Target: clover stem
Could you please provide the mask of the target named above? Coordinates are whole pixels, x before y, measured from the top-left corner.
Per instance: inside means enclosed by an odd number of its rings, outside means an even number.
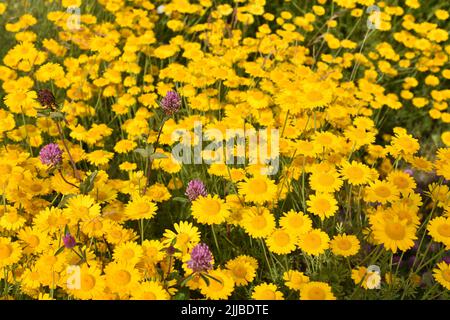
[[[56,121],[56,125],[61,139],[64,147],[67,153],[73,170],[74,176],[77,180],[81,181],[81,179],[77,171],[75,163],[69,149],[64,137],[64,135],[60,124],[59,121]]]
[[[143,195],[146,193],[147,189],[150,184],[150,180],[152,165],[152,161],[153,163],[151,156],[149,156],[148,163],[146,178],[147,177],[146,181],[147,180],[142,193]],[[166,121],[166,117],[165,116],[162,120],[162,122],[158,132],[157,138],[154,144],[154,149],[155,151],[158,144],[162,131],[162,130]]]

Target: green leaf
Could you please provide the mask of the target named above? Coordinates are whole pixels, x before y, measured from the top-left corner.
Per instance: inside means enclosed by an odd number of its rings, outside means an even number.
[[[206,285],[208,286],[210,285],[210,281],[209,280],[207,276],[206,278],[206,274],[201,273],[199,274],[201,278],[205,281]]]
[[[184,287],[187,283],[187,282],[193,278],[194,274],[192,274],[188,276],[180,283],[180,287]]]
[[[190,289],[187,287],[180,287],[176,294],[174,295],[173,299],[176,300],[189,300],[190,296]]]
[[[178,294],[175,294],[174,299],[175,300],[187,300],[187,294],[184,292],[180,292],[182,291],[176,293]]]
[[[83,194],[87,194],[93,189],[94,185],[94,180],[98,173],[98,171],[95,171],[89,175],[80,185],[80,192]]]
[[[190,201],[186,198],[182,197],[176,197],[172,198],[172,200],[185,203],[189,202]]]
[[[218,279],[210,275],[205,273],[204,276],[206,276],[206,277],[211,279],[221,284],[223,284],[221,283],[223,282]]]
[[[65,248],[65,246],[60,247],[56,252],[55,255],[56,256],[62,252]]]

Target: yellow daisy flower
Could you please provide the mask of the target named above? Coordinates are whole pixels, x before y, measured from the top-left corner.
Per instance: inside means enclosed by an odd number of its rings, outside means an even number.
[[[414,246],[414,242],[417,238],[416,234],[416,227],[413,225],[407,225],[407,220],[400,220],[398,216],[386,215],[378,212],[377,215],[371,219],[372,228],[374,235],[374,239],[379,243],[383,244],[386,249],[396,253],[397,250],[406,251]]]
[[[330,194],[326,193],[318,193],[315,195],[311,194],[308,201],[306,202],[308,206],[308,210],[314,214],[319,216],[321,220],[333,216],[338,209],[337,202],[334,197]]]
[[[249,283],[253,281],[256,275],[256,268],[249,262],[242,259],[238,257],[234,259],[227,262],[226,267],[230,272],[235,282],[236,286],[245,286]]]
[[[366,187],[365,192],[364,200],[368,202],[379,202],[382,204],[389,202],[396,202],[399,198],[399,191],[395,185],[390,182],[382,181],[378,180]]]
[[[273,215],[265,208],[259,208],[253,207],[246,211],[242,224],[245,230],[251,237],[256,238],[263,238],[268,236],[272,233],[275,228],[275,219]]]
[[[330,247],[333,253],[337,255],[341,255],[345,257],[351,256],[357,254],[360,248],[360,243],[356,236],[352,235],[349,235],[343,234],[341,235],[336,235],[330,242]]]
[[[431,219],[428,224],[427,229],[430,235],[433,239],[434,241],[438,242],[442,242],[446,247],[450,247],[450,217],[438,217]]]
[[[331,287],[326,283],[322,282],[312,281],[304,284],[300,290],[300,300],[336,300],[336,298],[332,292]]]
[[[108,288],[114,293],[118,293],[125,294],[134,292],[138,286],[138,282],[141,280],[141,276],[137,270],[133,266],[121,264],[116,262],[111,262],[104,268],[106,283]]]
[[[165,239],[162,243],[167,246],[174,242],[174,247],[180,250],[184,255],[189,250],[196,246],[200,241],[200,233],[197,227],[190,222],[184,221],[180,221],[179,223],[175,223],[174,226],[175,232],[171,230],[166,229],[163,236]]]
[[[277,286],[274,284],[262,283],[254,288],[252,294],[252,299],[257,300],[283,300],[284,298],[283,293],[279,291],[278,290]]]
[[[127,218],[131,220],[150,219],[156,214],[157,206],[152,202],[150,197],[146,196],[142,196],[137,194],[134,194],[131,201],[126,205],[125,210],[125,214]]]
[[[200,289],[202,294],[204,295],[209,299],[215,300],[222,299],[227,299],[231,295],[234,290],[235,284],[233,278],[228,270],[222,270],[219,269],[215,270],[211,270],[208,274],[215,279],[209,278],[209,285],[203,280],[201,280]]]
[[[10,238],[2,237],[0,237],[0,268],[5,268],[3,267],[9,266],[19,261],[22,255],[22,250],[19,245],[19,244],[15,242],[11,242]]]
[[[192,202],[192,208],[191,206],[192,215],[199,223],[208,224],[208,225],[219,224],[224,223],[230,212],[227,204],[221,199],[216,195],[213,196],[209,195],[205,197],[201,196]]]
[[[299,235],[304,234],[308,232],[312,229],[312,221],[308,216],[301,212],[295,212],[293,209],[288,212],[283,214],[279,222],[281,227],[285,229],[289,232],[298,237]]]
[[[139,261],[143,255],[143,248],[134,242],[130,241],[126,242],[120,244],[116,246],[114,250],[113,257],[114,261],[128,265],[135,266]]]
[[[318,170],[313,172],[309,178],[309,182],[312,189],[319,192],[334,192],[339,190],[342,185],[342,181],[339,176],[339,175],[334,169],[327,171],[320,171]]]
[[[450,265],[448,264],[444,261],[441,262],[436,265],[436,268],[433,269],[433,276],[436,280],[438,282],[448,290],[450,290]]]
[[[289,288],[293,290],[299,291],[302,287],[305,284],[309,282],[309,277],[307,276],[302,272],[294,270],[289,270],[283,273],[283,280],[285,281],[285,285]]]
[[[133,300],[170,300],[170,295],[163,287],[159,282],[153,281],[146,281],[141,283],[140,283],[136,290],[133,291],[131,298]]]
[[[330,241],[329,237],[326,233],[319,229],[313,229],[307,233],[303,234],[299,236],[298,245],[300,249],[308,254],[312,255],[316,255],[323,254],[329,247],[329,241]]]
[[[252,178],[248,178],[243,182],[238,183],[239,193],[243,195],[246,201],[261,204],[272,201],[275,199],[277,192],[277,187],[273,181],[264,176],[256,176]]]
[[[267,245],[270,251],[277,254],[288,254],[296,249],[295,242],[296,244],[296,238],[291,234],[284,229],[275,229],[274,231],[266,240]]]

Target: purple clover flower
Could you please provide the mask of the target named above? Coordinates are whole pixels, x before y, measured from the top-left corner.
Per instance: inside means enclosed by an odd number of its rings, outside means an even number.
[[[63,236],[63,238],[64,246],[69,249],[70,249],[76,246],[76,241],[74,237],[69,233]]]
[[[195,272],[203,272],[212,269],[212,258],[213,260],[212,254],[207,245],[200,243],[193,248],[191,252],[191,259],[187,262],[187,266]]]
[[[179,94],[177,92],[173,91],[168,91],[165,96],[161,101],[161,106],[166,115],[172,115],[177,112],[178,112],[181,106],[181,98]]]
[[[42,89],[44,90],[39,90],[37,93],[37,99],[40,103],[42,106],[51,108],[56,105],[56,101],[54,96],[52,92],[51,91],[47,89]]]
[[[200,196],[207,196],[208,193],[204,184],[200,179],[194,179],[189,182],[187,187],[186,190],[185,194],[189,199],[191,202],[198,198]]]
[[[50,143],[45,146],[40,150],[39,157],[41,162],[46,165],[50,165],[54,166],[60,164],[62,161],[62,151],[57,144],[53,143]]]

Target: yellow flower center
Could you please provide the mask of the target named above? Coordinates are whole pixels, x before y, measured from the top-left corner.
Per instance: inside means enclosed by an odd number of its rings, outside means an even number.
[[[234,275],[238,278],[245,278],[245,277],[247,274],[247,270],[244,266],[240,265],[237,265],[233,270]]]
[[[12,252],[12,248],[7,244],[0,244],[0,259],[5,259],[9,257],[11,257],[10,256]]]
[[[30,186],[30,190],[34,192],[38,192],[42,190],[42,186],[39,184],[33,183],[35,184],[31,184]]]
[[[123,286],[127,285],[131,280],[131,275],[128,271],[124,270],[120,270],[115,273],[115,278],[116,282],[118,285]]]
[[[49,216],[47,220],[47,224],[51,227],[53,227],[57,225],[57,218],[55,216],[51,215],[52,216]]]
[[[361,168],[357,167],[349,167],[347,171],[347,175],[352,179],[362,179],[364,175],[364,171]]]
[[[449,282],[450,282],[450,269],[447,269],[442,271],[442,276],[444,279],[445,280]]]
[[[158,252],[156,248],[154,247],[148,247],[146,250],[146,256],[151,257],[152,257],[152,258],[157,256]]]
[[[264,300],[274,300],[276,299],[276,295],[274,291],[269,289],[265,289],[262,293],[262,298],[263,296]]]
[[[329,211],[331,206],[328,200],[323,198],[319,198],[315,200],[315,206],[319,211],[323,213]]]
[[[181,245],[185,245],[189,242],[190,236],[185,233],[181,233],[177,235],[177,239],[176,244]]]
[[[3,164],[1,165],[0,166],[0,172],[1,174],[5,174],[6,175],[11,173],[12,171],[12,166],[11,166],[7,164]]]
[[[19,220],[19,216],[16,212],[13,212],[9,213],[6,217],[8,222],[12,224],[13,224]]]
[[[119,239],[122,237],[122,231],[120,230],[113,230],[109,233],[111,237]]]
[[[207,199],[205,203],[205,207],[204,207],[207,213],[212,216],[219,214],[221,207],[219,202],[215,200],[211,199]]]
[[[267,192],[268,187],[266,181],[265,181],[262,179],[255,179],[251,181],[250,180],[249,187],[253,193],[258,194],[262,194],[266,192]]]
[[[437,227],[438,234],[439,233],[441,236],[446,237],[450,237],[450,224],[442,224]]]
[[[274,234],[274,240],[276,244],[276,245],[281,247],[285,246],[289,244],[290,239],[289,235],[285,232],[284,231],[280,231]]]
[[[81,289],[85,291],[88,291],[95,287],[96,282],[95,277],[91,276],[93,275],[86,274],[81,276]]]
[[[326,146],[331,145],[333,141],[331,137],[326,135],[323,135],[319,137],[316,141],[321,145]]]
[[[146,214],[150,209],[150,207],[148,203],[142,202],[137,204],[136,209],[137,213],[141,215]]]
[[[304,142],[300,143],[300,149],[304,152],[312,151],[314,148],[314,144],[307,142]]]
[[[260,230],[266,227],[267,226],[267,222],[264,216],[260,215],[258,215],[253,218],[252,224],[254,228]]]
[[[329,174],[325,173],[320,173],[318,177],[318,182],[323,186],[329,186],[333,185],[333,184],[335,180],[333,176]]]
[[[20,92],[22,93],[17,93],[16,98],[18,101],[22,101],[27,99],[27,97],[26,93]],[[22,46],[21,51],[24,55],[28,54],[28,48],[24,47],[23,48]]]
[[[39,237],[38,237],[35,235],[30,235],[27,239],[27,241],[26,241],[31,248],[34,248],[38,246],[40,242]]]
[[[315,300],[324,300],[326,296],[325,292],[320,288],[318,287],[313,287],[308,291],[308,295],[310,299]]]
[[[81,216],[88,216],[89,214],[89,208],[84,206],[82,206],[78,208],[78,215]]]
[[[389,188],[385,186],[380,186],[376,188],[375,189],[374,191],[376,195],[382,198],[386,198],[390,196],[391,194],[391,192]]]
[[[135,252],[131,249],[130,248],[126,248],[123,252],[123,256],[125,259],[126,260],[130,260],[135,256]]]
[[[318,102],[322,100],[323,98],[323,94],[319,91],[314,89],[307,92],[307,99],[312,102]]]
[[[304,225],[304,221],[302,217],[298,216],[294,216],[289,219],[289,224],[294,228],[300,228]]]
[[[398,210],[396,213],[400,220],[407,220],[408,225],[412,220],[411,219],[411,217],[408,211],[406,210]]]
[[[49,266],[53,266],[57,261],[57,258],[54,256],[48,256],[45,259],[45,263],[43,263]]]
[[[385,231],[389,238],[393,239],[394,240],[403,240],[406,234],[405,225],[404,227],[401,223],[395,222],[393,223],[387,223],[385,227]]]
[[[345,239],[342,239],[337,242],[337,245],[340,249],[345,251],[350,249],[352,246],[351,242],[349,240]]]
[[[393,180],[394,184],[400,189],[406,189],[408,186],[409,185],[408,180],[403,177],[398,176],[400,177],[395,177]]]
[[[308,247],[315,248],[319,247],[321,243],[321,239],[319,235],[315,234],[311,233],[313,234],[308,234],[305,238],[305,243],[306,243]]]
[[[97,190],[99,191],[96,192],[97,200],[99,201],[103,201],[107,199],[107,193],[102,191]]]
[[[152,292],[144,292],[142,296],[144,300],[157,300],[157,299],[156,295]]]
[[[30,272],[29,276],[31,280],[36,281],[38,281],[40,279],[40,275],[39,272],[37,272],[33,271],[35,272]]]
[[[217,292],[221,291],[224,287],[224,281],[221,277],[214,275],[214,277],[216,279],[210,279],[209,281],[210,281],[209,287],[212,292]]]

